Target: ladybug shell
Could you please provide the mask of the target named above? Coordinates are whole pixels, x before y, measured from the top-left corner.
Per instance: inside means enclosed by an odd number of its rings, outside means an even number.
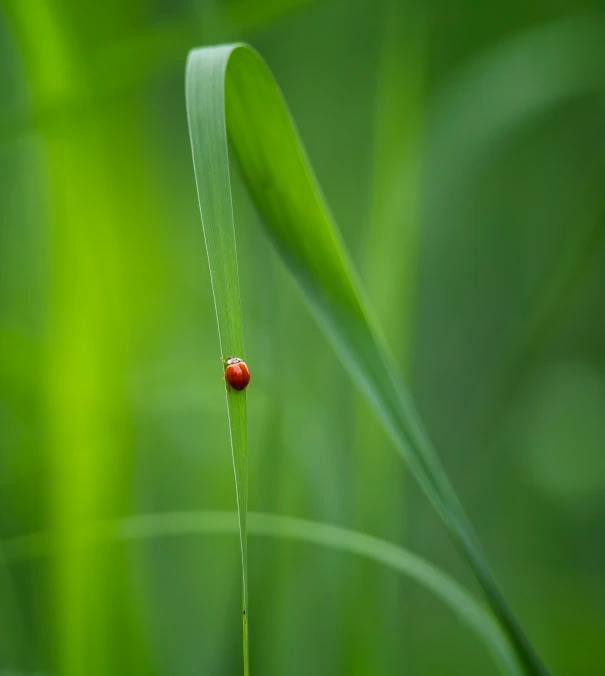
[[[228,363],[233,361],[229,358],[225,373],[225,379],[231,388],[239,391],[243,390],[248,386],[250,379],[250,372],[245,362],[239,360],[234,363]]]

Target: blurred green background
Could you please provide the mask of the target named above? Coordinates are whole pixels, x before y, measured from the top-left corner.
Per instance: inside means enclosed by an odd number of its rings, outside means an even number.
[[[265,56],[281,87],[370,298],[419,408],[516,614],[552,673],[591,676],[605,674],[605,10],[590,0],[437,3],[355,0],[106,0],[0,0],[0,675],[233,675],[241,673],[240,571],[237,536],[211,534],[82,549],[77,542],[100,519],[179,510],[235,510],[235,494],[215,318],[193,174],[184,103],[184,67],[187,51],[195,46],[245,39]],[[296,288],[262,233],[240,182],[235,207],[247,361],[254,377],[249,392],[250,508],[344,525],[405,545],[475,588],[467,570],[360,395],[314,324]],[[424,590],[377,565],[312,546],[250,537],[251,673],[299,676],[311,674],[496,674],[486,652],[454,615]],[[41,532],[51,535],[53,555],[11,562],[14,538]]]

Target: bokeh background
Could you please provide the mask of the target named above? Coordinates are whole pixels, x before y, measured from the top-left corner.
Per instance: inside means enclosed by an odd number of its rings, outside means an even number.
[[[1,0],[0,5],[0,673],[4,676],[241,675],[240,566],[236,535],[203,535],[81,549],[77,540],[100,519],[183,510],[235,510],[235,494],[215,318],[192,168],[184,102],[184,64],[189,47],[245,39],[264,55],[285,93],[315,170],[410,389],[515,612],[553,674],[605,675],[605,8],[592,0],[510,0],[506,3],[365,0],[106,0]],[[406,545],[476,589],[440,524],[314,323],[289,276],[266,241],[244,189],[236,178],[235,209],[247,360],[254,376],[249,392],[250,508],[348,526]],[[310,545],[250,538],[251,667],[254,675],[496,674],[486,651],[450,611],[423,589],[369,562]],[[47,532],[53,544],[26,561],[10,560],[16,537]]]

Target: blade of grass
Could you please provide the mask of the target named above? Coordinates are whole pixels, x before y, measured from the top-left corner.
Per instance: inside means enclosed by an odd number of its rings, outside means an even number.
[[[229,164],[227,152],[221,152],[221,143],[215,145],[215,140],[219,138],[226,147],[226,130],[221,118],[215,115],[197,115],[197,103],[205,105],[207,93],[215,89],[223,79],[223,71],[218,63],[218,68],[210,68],[204,77],[198,80],[200,88],[196,90],[187,84],[187,107],[197,188],[209,265],[219,336],[220,353],[223,359],[234,356],[244,359],[243,337],[231,190],[220,189],[230,185]],[[239,523],[242,570],[242,596],[243,646],[244,676],[249,675],[248,624],[247,544],[246,529],[247,499],[248,492],[246,391],[235,391],[226,386],[227,404]]]
[[[249,513],[248,531],[251,535],[295,540],[362,557],[409,577],[431,592],[453,611],[483,642],[504,675],[522,676],[510,643],[490,612],[465,588],[435,566],[403,548],[380,539],[358,532],[327,524],[267,513]],[[86,533],[90,544],[112,540],[136,541],[201,534],[239,533],[239,514],[231,512],[173,512],[161,514],[143,514],[100,524]],[[12,562],[27,560],[53,553],[52,542],[43,534],[32,534],[7,541],[7,559]]]
[[[4,664],[12,663],[16,669],[25,668],[27,664],[27,652],[26,647],[29,642],[25,620],[16,584],[10,569],[6,565],[8,561],[5,552],[5,542],[0,539],[0,625],[2,638],[0,642],[0,658]],[[0,662],[0,668],[4,665]]]
[[[143,288],[149,298],[154,297],[154,284],[165,288],[153,264],[154,223],[157,210],[150,188],[143,188],[147,170],[140,158],[140,130],[139,101],[127,101],[117,110],[101,110],[97,105],[103,77],[82,54],[92,46],[81,41],[82,17],[47,1],[39,4],[35,11],[17,0],[3,3],[18,47],[34,118],[55,110],[52,124],[31,137],[30,178],[20,201],[39,193],[40,291],[32,297],[40,309],[39,335],[41,348],[34,399],[40,403],[30,418],[39,432],[35,461],[45,468],[31,490],[44,496],[29,503],[28,512],[46,520],[61,544],[49,572],[48,617],[41,618],[50,645],[48,669],[63,676],[85,673],[89,676],[133,670],[124,665],[146,663],[148,649],[139,642],[141,621],[135,599],[114,584],[116,570],[125,564],[116,551],[110,560],[90,556],[79,544],[79,535],[90,521],[120,512],[130,493],[130,441],[124,377],[132,364],[132,345],[141,350],[135,333],[148,329],[138,291]],[[144,239],[138,236],[137,217],[145,221],[147,228]],[[123,158],[118,167],[113,158],[122,152]],[[119,634],[124,640],[117,643],[111,638]],[[78,115],[86,109],[95,115]],[[132,267],[133,254],[140,263]]]
[[[605,23],[600,15],[585,14],[557,20],[551,23],[536,26],[509,38],[484,53],[449,82],[437,97],[429,125],[432,142],[426,165],[439,168],[432,171],[431,184],[438,194],[447,198],[430,201],[428,221],[443,224],[443,213],[460,210],[456,202],[446,196],[456,192],[456,186],[474,185],[477,174],[486,172],[486,159],[495,155],[547,114],[551,116],[573,101],[601,98],[605,85]],[[575,226],[569,228],[545,265],[543,274],[533,293],[521,306],[517,320],[509,323],[509,333],[498,356],[495,375],[490,378],[490,392],[470,443],[472,449],[483,449],[500,424],[516,394],[551,341],[555,327],[567,310],[577,285],[599,251],[599,241],[603,235],[602,164],[588,153],[578,174],[583,177],[576,188],[569,186],[569,192],[577,201],[577,210],[583,217],[574,214]],[[482,100],[482,114],[471,121],[467,113],[476,107],[488,81],[492,95]],[[515,83],[515,96],[511,99],[510,83]]]
[[[545,120],[558,119],[569,106],[599,105],[605,86],[605,23],[602,16],[587,12],[536,25],[507,37],[481,54],[444,83],[435,96],[427,125],[428,146],[426,156],[427,182],[438,199],[427,200],[425,232],[439,227],[439,243],[425,247],[436,270],[451,263],[451,246],[459,239],[475,238],[465,206],[470,186],[474,186],[515,147],[521,148],[530,131],[540,128]],[[517,312],[506,317],[505,328],[491,347],[490,367],[472,389],[479,393],[474,403],[465,403],[466,410],[478,410],[467,443],[470,470],[466,479],[472,483],[483,469],[472,459],[487,452],[510,412],[516,397],[531,377],[535,367],[550,350],[582,280],[599,255],[603,229],[603,160],[597,144],[593,144],[574,173],[576,185],[565,184],[566,202],[570,205],[569,226],[561,230],[542,209],[536,223],[549,222],[547,244],[531,265],[542,273],[531,283],[515,265],[510,266],[511,277],[525,278],[523,296],[516,301]],[[487,323],[466,326],[465,342],[473,344],[473,331],[490,331]],[[475,316],[481,316],[475,295],[460,312],[468,312],[471,305]],[[452,295],[438,291],[439,304],[450,305]],[[570,125],[559,141],[567,134],[579,132]],[[480,104],[481,115],[468,116]],[[432,313],[440,311],[432,299]],[[525,186],[529,195],[533,192],[533,186]],[[436,372],[448,366],[442,361]],[[485,265],[493,264],[488,253]],[[423,341],[425,354],[431,350]],[[421,326],[419,335],[428,335]],[[555,201],[560,211],[563,203]]]
[[[413,322],[413,300],[415,292],[420,208],[421,163],[426,102],[426,8],[413,3],[409,6],[394,0],[386,0],[383,10],[381,48],[376,76],[377,82],[373,140],[372,175],[365,253],[366,288],[370,299],[387,337],[397,335],[397,348],[395,353],[403,373],[407,375]]]
[[[396,345],[395,356],[404,375],[410,360],[418,246],[421,141],[425,106],[426,28],[425,8],[415,3],[402,3],[398,0],[384,0],[380,4],[380,49],[376,66],[369,203],[363,255],[360,265],[369,298],[390,345]],[[406,471],[396,454],[385,454],[380,463],[376,461],[376,449],[385,447],[384,431],[361,395],[356,398],[354,463],[356,470],[355,500],[356,527],[385,536],[396,533],[400,539],[406,527]],[[386,674],[398,656],[384,649],[384,642],[397,652],[398,622],[381,622],[385,616],[397,617],[396,604],[401,602],[393,592],[398,582],[367,578],[360,566],[359,575],[368,580],[363,586],[364,608],[377,619],[370,624],[374,629],[359,628],[355,612],[347,612],[355,647],[348,652],[351,672],[358,669]],[[381,501],[365,489],[369,482],[382,487],[390,501]],[[351,608],[358,603],[358,597],[351,597]]]
[[[235,2],[207,5],[201,10],[183,11],[173,20],[163,21],[160,25],[140,26],[137,32],[122,36],[108,36],[109,42],[100,44],[93,55],[90,67],[93,73],[90,78],[95,84],[94,100],[84,101],[72,99],[59,102],[50,102],[43,107],[37,106],[32,114],[24,117],[12,114],[5,110],[0,110],[0,143],[22,136],[36,130],[54,128],[66,114],[73,120],[79,120],[132,95],[134,91],[163,75],[172,68],[179,65],[192,42],[225,40],[227,34],[243,34],[269,26],[274,22],[314,4],[318,0],[277,0],[250,3],[237,0]]]
[[[45,292],[44,352],[40,395],[48,473],[47,510],[51,526],[61,544],[50,577],[50,633],[53,646],[53,670],[65,675],[108,673],[108,651],[99,651],[97,660],[89,661],[90,635],[102,644],[106,636],[107,588],[101,561],[88,557],[78,545],[76,534],[84,530],[88,521],[98,517],[104,495],[113,495],[104,482],[115,474],[116,460],[120,458],[118,438],[110,434],[108,422],[116,396],[114,336],[105,328],[116,323],[109,287],[97,270],[111,270],[115,280],[115,249],[111,243],[112,203],[105,192],[108,180],[107,137],[100,132],[98,122],[71,126],[66,116],[59,116],[55,133],[40,137],[47,183],[45,193],[49,217],[45,224],[49,256],[44,274]],[[88,84],[83,63],[73,41],[73,27],[53,3],[40,3],[34,13],[21,2],[4,3],[23,56],[34,106],[41,110],[64,101],[85,98]],[[86,213],[86,228],[81,225]]]
[[[370,312],[344,246],[315,179],[283,98],[267,66],[256,52],[243,44],[194,49],[189,55],[186,73],[187,107],[199,199],[215,293],[219,329],[234,346],[241,344],[236,258],[227,137],[230,141],[244,178],[262,218],[267,232],[303,291],[310,309],[358,386],[365,393],[419,483],[439,513],[457,547],[466,558],[483,589],[493,611],[510,638],[525,673],[543,675],[548,673],[505,602],[477,539],[427,435],[375,321]],[[245,551],[245,506],[239,503],[243,559]],[[245,423],[245,412],[230,425]],[[244,597],[246,584],[244,567]]]

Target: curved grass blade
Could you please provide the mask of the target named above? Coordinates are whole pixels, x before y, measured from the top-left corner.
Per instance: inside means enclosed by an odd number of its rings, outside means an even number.
[[[248,532],[253,535],[296,540],[363,557],[410,578],[442,600],[484,643],[502,673],[508,676],[521,676],[514,653],[508,640],[491,613],[465,588],[435,566],[403,548],[372,536],[335,526],[280,515],[261,513],[249,513]],[[237,533],[239,529],[238,514],[231,512],[173,512],[173,513],[137,515],[112,522],[100,524],[88,534],[93,542],[118,540],[133,541],[201,534]],[[7,542],[8,559],[13,562],[52,554],[51,544],[44,534],[32,534]]]
[[[605,22],[602,16],[586,13],[530,28],[507,39],[481,55],[443,88],[436,98],[427,136],[432,140],[427,151],[431,186],[442,199],[430,201],[426,222],[438,223],[443,231],[446,212],[460,211],[456,201],[451,198],[463,186],[473,185],[478,174],[486,171],[485,158],[498,154],[495,149],[507,146],[545,115],[552,115],[570,102],[602,97],[605,86]],[[603,160],[594,166],[589,161],[579,170],[586,173],[576,189],[569,187],[570,196],[576,195],[578,214],[574,216],[576,223],[554,249],[544,268],[543,276],[515,321],[509,322],[509,336],[503,343],[490,384],[491,393],[472,437],[470,448],[481,448],[497,428],[533,365],[550,343],[554,328],[568,308],[579,282],[600,251],[600,241],[604,235]],[[475,109],[481,99],[482,114],[470,120],[467,111]],[[490,83],[491,97],[483,97],[486,82]],[[515,83],[514,94],[511,98],[511,83]]]
[[[252,197],[260,213],[267,232],[302,289],[310,309],[359,387],[365,393],[417,480],[443,520],[455,544],[465,556],[482,587],[492,609],[513,644],[518,660],[528,675],[548,674],[503,598],[476,537],[426,433],[362,293],[360,285],[313,173],[283,98],[266,64],[254,50],[242,44],[195,49],[189,54],[186,80],[188,115],[199,196],[213,279],[222,261],[228,267],[217,274],[236,277],[235,250],[228,159],[228,137]],[[219,315],[219,325],[233,318]]]

